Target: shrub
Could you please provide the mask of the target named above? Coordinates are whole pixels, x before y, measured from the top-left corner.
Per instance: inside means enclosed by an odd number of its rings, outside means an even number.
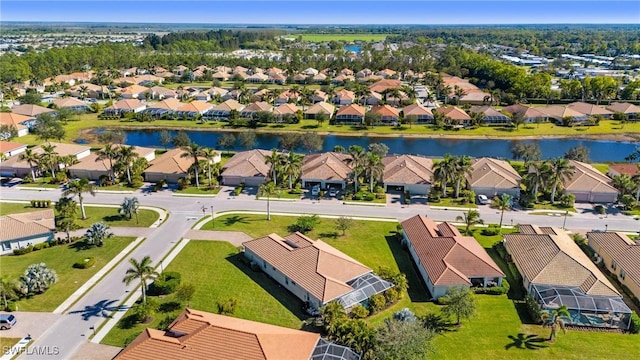
[[[566,193],[560,197],[560,206],[566,208],[571,208],[574,206],[575,200],[575,195]]]
[[[477,287],[471,289],[477,294],[499,295],[501,295],[506,294],[509,290],[510,288],[509,283],[505,280],[507,279],[503,279],[502,286],[496,286],[483,288]]]
[[[431,202],[438,202],[441,200],[440,195],[440,191],[438,190],[434,187],[435,188],[432,188],[428,196],[428,201]]]
[[[438,298],[437,298],[435,302],[439,305],[448,305],[450,301],[448,296],[442,296]]]
[[[139,303],[133,306],[132,310],[134,311],[132,313],[137,321],[138,322],[147,322],[155,313],[158,307],[157,301],[152,298],[147,298],[146,303]]]
[[[297,222],[293,224],[288,227],[289,231],[296,232],[306,233],[312,231],[319,222],[318,216],[314,214],[310,216],[302,216],[298,217]]]
[[[388,289],[383,293],[388,304],[392,304],[396,302],[401,298],[401,294],[400,290],[395,287],[393,287]]]
[[[640,318],[637,313],[634,310],[631,315],[631,321],[629,329],[629,333],[636,334],[640,333]]]
[[[493,246],[494,249],[503,260],[506,260],[507,258],[508,253],[507,253],[503,243],[499,241],[500,242],[496,242]]]
[[[236,298],[230,298],[225,300],[217,302],[217,310],[218,314],[225,315],[234,315],[236,310],[237,305],[237,301],[238,302]]]
[[[356,305],[357,306],[352,307],[350,313],[351,317],[358,319],[362,319],[367,317],[369,315],[369,311],[365,307],[360,304]]]
[[[81,259],[73,264],[73,267],[79,269],[84,269],[92,267],[95,263],[95,258],[93,257],[87,257]]]
[[[158,312],[165,313],[175,311],[182,308],[182,304],[180,302],[176,301],[170,301],[162,303],[158,308]]]
[[[33,245],[33,251],[36,251],[47,248],[49,247],[49,243],[45,242],[41,243],[40,243]]]
[[[166,182],[163,178],[163,180],[159,181],[158,182],[154,184],[152,191],[155,192],[157,192],[163,189],[163,188],[166,184]]]
[[[17,305],[13,302],[8,302],[7,307],[6,306],[5,311],[10,312],[17,311]]]
[[[243,186],[241,185],[237,186],[236,186],[233,191],[233,195],[236,196],[240,195],[243,189]]]
[[[599,204],[594,206],[594,211],[598,214],[605,214],[606,210],[606,209],[603,205]]]
[[[380,310],[383,309],[386,304],[386,300],[384,296],[381,294],[376,294],[371,296],[368,300],[369,307],[371,314],[375,313]]]
[[[579,234],[577,233],[576,233],[572,235],[572,237],[574,241],[577,245],[582,247],[587,245],[587,242],[585,238]]]
[[[290,190],[289,193],[292,194],[302,194],[303,192],[300,182],[295,185],[295,188]]]
[[[481,230],[481,234],[485,236],[494,236],[499,234],[500,232],[500,228],[496,225],[490,225],[490,226]]]
[[[153,295],[166,295],[175,292],[180,284],[181,280],[181,274],[177,272],[164,272],[158,276],[150,287],[149,293]]]
[[[161,330],[163,331],[167,330],[170,324],[175,320],[175,316],[171,315],[168,315],[161,320],[156,327],[157,330]]]
[[[374,193],[379,194],[384,194],[384,189],[383,187],[378,185],[374,189]]]
[[[352,200],[356,200],[358,201],[362,200],[362,193],[358,192],[360,193],[357,193],[352,196]]]
[[[365,201],[372,201],[376,198],[374,194],[372,193],[365,193],[363,197]]]
[[[538,323],[538,324],[542,322],[541,311],[537,303],[533,297],[529,295],[526,295],[525,300],[525,304],[531,318],[534,322]]]
[[[22,248],[18,249],[14,249],[13,252],[14,255],[22,255],[30,253],[33,251],[33,246],[29,245],[29,246]]]

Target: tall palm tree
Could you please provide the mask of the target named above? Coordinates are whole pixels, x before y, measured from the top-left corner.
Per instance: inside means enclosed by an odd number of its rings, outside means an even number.
[[[504,193],[500,196],[496,196],[493,201],[491,206],[501,211],[501,214],[499,226],[499,232],[501,232],[503,221],[504,210],[508,210],[511,208],[512,196],[508,194]]]
[[[360,168],[364,165],[365,159],[365,153],[362,147],[357,145],[351,145],[348,149],[349,158],[346,158],[344,161],[352,167],[354,175],[354,185],[355,193],[359,192],[358,191],[358,177]]]
[[[36,178],[35,167],[37,166],[40,160],[40,154],[34,152],[32,148],[27,148],[24,152],[19,155],[19,160],[22,161],[26,161],[29,165],[32,177],[32,178],[35,182]]]
[[[367,152],[365,160],[365,165],[364,163],[366,173],[369,178],[369,191],[373,193],[374,185],[374,179],[379,179],[382,175],[384,168],[382,161],[380,156],[371,152]]]
[[[196,187],[199,188],[199,158],[202,154],[202,147],[195,143],[191,143],[189,146],[181,147],[184,152],[181,156],[183,158],[193,158],[194,162],[192,166],[193,166],[195,179],[196,183]]]
[[[525,168],[529,169],[525,177],[525,183],[530,191],[534,198],[537,199],[538,192],[540,187],[544,187],[549,176],[550,169],[547,162],[530,162],[525,164]]]
[[[293,178],[298,176],[300,172],[303,158],[300,154],[296,154],[291,150],[287,156],[283,157],[284,161],[283,162],[283,171],[285,175],[287,175],[289,183],[289,189],[292,189],[293,185]]]
[[[55,180],[55,167],[58,162],[58,154],[55,150],[56,145],[48,144],[42,144],[41,147],[44,153],[42,155],[42,161],[48,165],[51,171],[51,175]]]
[[[273,196],[278,194],[278,191],[276,190],[275,183],[270,181],[270,182],[265,183],[263,184],[259,187],[257,196],[260,197],[267,197],[267,220],[269,221],[271,220],[270,211],[270,198]]]
[[[115,176],[113,164],[113,160],[117,158],[119,154],[118,148],[113,146],[114,145],[110,143],[106,143],[104,147],[97,152],[97,160],[104,161],[106,158],[109,162],[109,174],[112,183],[115,183]]]
[[[121,146],[118,153],[118,161],[125,165],[127,176],[128,185],[132,185],[131,174],[131,167],[134,161],[138,158],[138,154],[135,151],[135,146]]]
[[[472,170],[472,166],[471,157],[467,156],[459,156],[461,157],[454,158],[452,168],[453,166],[453,177],[455,180],[455,198],[459,197],[460,188],[462,183],[466,182],[467,175],[471,176]]]
[[[73,181],[70,181],[67,186],[67,189],[63,191],[62,195],[65,197],[72,196],[70,197],[78,196],[79,203],[81,208],[82,219],[87,219],[83,201],[83,194],[88,193],[93,196],[95,196],[95,185],[89,182],[89,179],[84,178]]]
[[[476,225],[484,223],[480,216],[480,214],[477,210],[469,209],[467,212],[460,216],[456,216],[456,221],[460,221],[465,223],[465,234],[470,236],[470,227]]]
[[[206,158],[207,162],[207,170],[209,183],[209,187],[211,188],[213,187],[212,174],[212,170],[217,167],[215,166],[218,164],[214,163],[214,160],[219,154],[215,149],[209,148],[202,148],[201,151],[201,155]],[[219,174],[215,174],[216,178]]]
[[[635,194],[635,199],[637,204],[640,200],[640,173],[637,173],[639,174],[635,174],[632,178],[632,181],[634,185],[636,193]]]
[[[450,154],[446,154],[443,160],[434,165],[434,177],[440,182],[442,190],[442,197],[446,197],[446,190],[448,182],[453,179],[455,160]]]
[[[551,200],[552,204],[554,202],[558,187],[562,185],[564,178],[571,179],[574,171],[576,167],[570,164],[569,160],[560,157],[555,159],[554,159],[549,162],[550,170],[549,185],[553,186],[552,187]]]
[[[151,265],[152,261],[149,256],[146,256],[139,261],[138,261],[133,258],[130,258],[129,262],[132,266],[131,268],[127,269],[123,281],[128,286],[132,281],[136,280],[140,280],[142,291],[143,303],[146,303],[147,281],[154,278],[159,275]]]
[[[568,309],[567,305],[562,305],[562,306],[554,310],[550,313],[546,312],[543,313],[542,316],[544,322],[543,326],[551,326],[551,331],[550,336],[548,340],[552,342],[554,341],[556,336],[558,327],[560,327],[564,334],[566,333],[565,324],[561,317],[562,316],[569,317],[571,316]]]
[[[3,304],[2,310],[8,310],[8,299],[11,299],[17,296],[16,284],[14,283],[6,277],[2,277],[0,280],[0,293],[2,298]]]
[[[279,167],[281,163],[281,154],[278,153],[276,149],[272,149],[272,154],[270,155],[265,155],[264,158],[266,164],[270,164],[271,166],[270,172],[272,177],[272,180],[274,184],[274,186],[277,186],[277,174],[279,170]]]

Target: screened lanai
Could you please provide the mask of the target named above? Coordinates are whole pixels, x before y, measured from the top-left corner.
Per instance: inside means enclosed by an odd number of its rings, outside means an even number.
[[[373,273],[367,273],[351,281],[347,282],[354,290],[342,296],[338,300],[346,310],[367,300],[371,296],[382,292],[394,286],[394,284],[382,279]]]
[[[594,327],[617,328],[627,330],[630,324],[631,311],[620,296],[601,296],[585,294],[579,287],[566,287],[532,284],[530,293],[540,305],[542,311],[550,312],[566,304],[571,318],[563,317],[566,323],[570,325]]]
[[[353,351],[351,348],[336,344],[321,338],[320,338],[314,350],[310,360],[360,360],[360,355]]]

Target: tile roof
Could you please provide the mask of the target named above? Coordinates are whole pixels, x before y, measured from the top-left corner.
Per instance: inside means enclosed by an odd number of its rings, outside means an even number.
[[[335,94],[335,97],[341,99],[341,100],[345,99],[349,99],[354,100],[355,98],[355,93],[351,91],[344,89],[342,89]]]
[[[277,115],[283,115],[294,114],[299,110],[300,110],[295,104],[289,103],[285,103],[280,105],[273,110],[273,113]]]
[[[243,112],[252,112],[271,111],[272,109],[272,105],[266,102],[262,101],[260,102],[254,102],[245,107],[242,111]]]
[[[623,103],[615,102],[605,107],[609,110],[615,112],[619,112],[627,114],[639,114],[640,112],[640,106],[635,105],[630,103]]]
[[[354,290],[347,282],[372,271],[371,269],[325,243],[320,240],[314,241],[300,233],[292,233],[283,238],[276,234],[272,234],[243,243],[244,247],[257,255],[318,299],[328,302]]]
[[[405,117],[409,116],[414,115],[414,116],[425,115],[429,117],[433,117],[433,115],[429,109],[420,104],[412,104],[403,108],[403,116]]]
[[[131,95],[143,93],[149,91],[149,88],[135,84],[130,86],[129,86],[122,89],[121,94],[126,94]]]
[[[502,111],[506,113],[512,114],[517,113],[523,113],[524,118],[546,118],[547,116],[546,114],[531,107],[529,107],[519,104],[515,104],[503,108]]]
[[[159,102],[153,104],[149,104],[148,107],[150,109],[158,109],[171,110],[175,110],[184,105],[184,103],[180,102],[178,99],[171,97],[163,100]]]
[[[229,99],[215,106],[213,109],[219,111],[227,111],[236,110],[240,111],[243,107],[244,106],[237,101],[233,99]]]
[[[182,154],[186,153],[185,151],[179,148],[172,149],[161,155],[157,158],[150,162],[150,166],[143,172],[148,173],[175,174],[185,174],[193,163],[193,159],[189,157],[182,157]]]
[[[224,166],[224,170],[221,175],[223,176],[259,177],[268,177],[272,165],[266,163],[265,156],[269,156],[273,152],[259,149],[255,149],[253,150],[245,151],[236,153]]]
[[[549,117],[553,118],[557,120],[561,120],[566,117],[579,118],[586,118],[587,115],[571,108],[567,106],[555,105],[550,105],[552,106],[540,107],[536,109],[545,114]]]
[[[24,147],[25,149],[27,146],[27,144],[18,143],[6,141],[0,141],[0,153],[7,153]]]
[[[424,157],[411,155],[400,155],[398,156],[387,156],[382,159],[382,163],[384,164],[383,177],[383,183],[389,183],[418,184],[431,184],[433,176],[433,163],[432,159]]]
[[[55,228],[55,218],[53,209],[46,209],[48,210],[43,210],[17,214],[13,214],[4,216],[0,216],[0,241],[6,241],[34,236],[51,233]]]
[[[339,180],[346,180],[352,168],[344,161],[349,158],[349,155],[340,153],[330,152],[324,152],[326,153],[312,154],[304,157],[301,169],[301,178],[306,179]]]
[[[305,112],[307,114],[312,114],[325,113],[329,115],[330,116],[332,116],[335,110],[335,106],[326,102],[322,101],[315,104],[309,107]]]
[[[170,359],[183,359],[200,360],[217,359],[240,360],[292,360],[309,359],[320,338],[319,334],[292,329],[190,309],[186,309],[169,327],[167,331],[147,329],[141,334],[128,346],[115,357],[116,360],[154,360],[159,358]]]
[[[505,161],[487,157],[477,158],[472,160],[472,173],[466,177],[471,187],[512,188],[518,188],[522,178],[509,163]]]
[[[471,112],[477,112],[482,113],[487,117],[499,117],[503,118],[507,116],[488,105],[484,105],[482,106],[473,106],[468,110]]]
[[[121,110],[132,110],[146,107],[146,105],[139,100],[137,99],[124,99],[118,101],[108,108],[107,109],[112,108],[110,109]]]
[[[399,110],[387,104],[383,105],[378,105],[371,108],[370,112],[376,113],[383,117],[395,117],[395,118],[399,117]]]
[[[608,116],[613,115],[613,112],[602,107],[592,104],[581,102],[575,102],[570,104],[569,103],[569,108],[573,109],[581,113],[589,115],[599,115]]]
[[[417,215],[405,220],[401,224],[405,235],[416,253],[432,284],[448,286],[459,285],[471,285],[469,278],[476,277],[504,277],[504,274],[478,242],[472,237],[462,236],[454,226],[446,222],[438,224],[422,215]]]
[[[55,110],[44,107],[38,105],[26,104],[22,104],[20,105],[16,105],[12,107],[12,112],[18,114],[34,117],[40,114],[44,113],[48,113],[55,112]]]
[[[631,240],[627,235],[621,233],[611,232],[589,232],[587,235],[589,245],[593,248],[600,248],[596,251],[601,254],[605,253],[625,272],[627,277],[640,287],[640,242]]]
[[[438,112],[442,113],[453,120],[469,120],[471,119],[469,115],[463,110],[460,108],[456,106],[451,106],[453,107],[443,107],[437,108],[432,110],[432,112]]]
[[[26,121],[33,120],[33,117],[12,113],[0,112],[0,124],[12,126],[16,128],[16,130],[25,129],[28,127],[22,124],[22,123]]]
[[[73,165],[68,167],[69,170],[76,170],[99,171],[110,171],[109,161],[108,159],[100,160],[98,158],[98,154],[93,153],[88,156],[81,159],[79,163]],[[139,157],[144,157],[155,150],[151,148],[140,147],[134,146],[134,151]],[[115,146],[119,145],[114,144]]]
[[[199,100],[195,100],[195,101],[190,102],[183,105],[177,109],[175,111],[184,112],[199,113],[203,113],[213,108],[213,105],[204,101]]]
[[[573,286],[578,287],[585,293],[591,295],[620,296],[615,288],[596,266],[565,231],[558,229],[554,229],[555,234],[550,234],[533,225],[527,229],[532,230],[536,233],[524,233],[504,235],[505,247],[520,271],[531,283],[560,286]]]
[[[77,107],[81,106],[88,107],[88,105],[84,102],[74,97],[64,97],[66,98],[61,98],[54,100],[54,104],[59,108],[70,107]]]
[[[337,112],[336,116],[345,115],[365,116],[365,108],[357,104],[350,104],[345,106],[340,107],[338,111]]]
[[[575,167],[573,174],[570,178],[564,178],[563,182],[564,188],[568,191],[574,191],[605,192],[609,193],[613,192],[617,193],[619,191],[611,185],[612,180],[589,164],[584,163],[573,160],[569,160],[569,164]]]
[[[384,90],[400,88],[401,86],[401,81],[399,80],[384,79],[376,82],[370,85],[369,88],[372,91],[380,93],[386,91]]]
[[[611,164],[610,163],[609,168],[610,173],[612,170],[616,172],[621,174],[625,174],[631,176],[638,174],[640,170],[639,164]]]

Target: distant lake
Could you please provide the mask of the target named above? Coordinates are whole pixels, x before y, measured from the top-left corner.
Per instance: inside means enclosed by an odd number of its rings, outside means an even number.
[[[511,148],[514,143],[521,142],[534,142],[540,145],[543,158],[553,158],[563,156],[566,151],[573,147],[580,145],[590,148],[590,157],[593,162],[622,162],[626,156],[634,152],[639,143],[635,142],[621,142],[606,140],[571,139],[508,140],[504,139],[460,139],[438,138],[396,137],[362,137],[325,135],[322,151],[332,151],[335,145],[339,145],[347,148],[352,145],[359,145],[366,148],[370,143],[383,143],[389,146],[389,154],[415,154],[436,157],[441,157],[448,153],[454,155],[467,155],[475,157],[487,156],[501,158],[511,158]],[[125,130],[127,134],[125,144],[150,147],[161,147],[158,130]],[[218,140],[225,132],[199,131],[185,131],[192,141],[202,146],[215,148]],[[280,137],[276,134],[256,133],[256,148],[267,149],[277,148]],[[177,131],[169,131],[172,137]],[[243,150],[237,146],[234,150]]]

